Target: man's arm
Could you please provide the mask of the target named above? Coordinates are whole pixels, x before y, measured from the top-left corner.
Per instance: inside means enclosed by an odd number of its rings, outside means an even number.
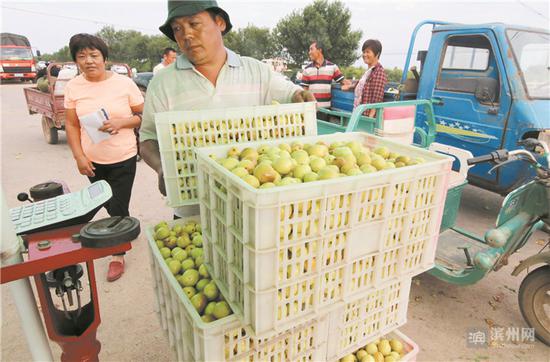
[[[158,175],[158,187],[161,194],[166,196],[166,192],[160,155],[159,148],[154,120],[155,113],[166,111],[167,107],[160,100],[156,93],[160,91],[156,85],[158,80],[154,77],[149,85],[144,107],[140,132],[140,156],[145,160],[146,164],[152,168]]]
[[[333,80],[338,83],[342,84],[344,82],[345,78],[344,74],[342,73],[337,65],[335,65],[335,69],[333,75]]]
[[[268,84],[269,90],[268,91],[272,98],[274,100],[280,103],[287,103],[291,102],[294,103],[316,101],[315,97],[308,91],[290,81],[285,79],[282,75],[272,70],[264,63],[258,62],[264,77],[268,79],[269,85]]]
[[[151,139],[140,142],[140,155],[147,165],[151,167],[158,175],[158,189],[162,195],[166,196],[166,192],[161,161],[158,142],[152,139]]]
[[[345,78],[344,74],[340,71],[339,67],[335,65],[335,70],[333,74],[333,80],[336,82],[341,84],[341,90],[346,91],[351,89],[352,88],[352,84],[351,80]]]

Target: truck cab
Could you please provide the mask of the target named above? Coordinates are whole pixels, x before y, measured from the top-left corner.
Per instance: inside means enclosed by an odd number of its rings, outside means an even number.
[[[0,80],[28,80],[35,81],[37,71],[30,43],[25,36],[9,33],[0,33]]]
[[[420,72],[413,68],[416,79],[406,79],[407,71],[403,75],[400,99],[432,99],[437,132],[436,142],[468,150],[475,156],[487,154],[498,149],[518,149],[517,142],[526,138],[538,138],[549,142],[550,136],[550,33],[546,30],[494,23],[477,25],[454,24],[430,20],[420,23],[413,32],[404,69],[409,69],[416,36],[420,28],[426,25],[432,25],[432,34],[428,50],[418,52],[417,59],[420,63]],[[488,173],[492,165],[483,165],[470,169],[467,180],[472,184],[502,194],[506,194],[534,177],[534,173],[523,162]],[[426,115],[420,107],[417,111],[417,125],[421,126],[425,123]]]

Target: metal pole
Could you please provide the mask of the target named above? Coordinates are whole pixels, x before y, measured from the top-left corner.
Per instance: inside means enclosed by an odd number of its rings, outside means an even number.
[[[42,361],[53,362],[53,358],[51,350],[28,278],[18,280],[14,281],[9,284],[21,322],[22,327],[33,361]],[[12,224],[3,189],[0,196],[1,202],[1,228],[0,251],[1,252],[0,265],[9,265],[21,262],[23,260],[20,252],[21,248],[21,244]]]

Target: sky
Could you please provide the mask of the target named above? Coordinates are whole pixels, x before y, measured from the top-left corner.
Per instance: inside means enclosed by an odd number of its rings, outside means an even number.
[[[429,19],[472,24],[496,22],[550,29],[550,1],[511,0],[503,1],[428,1],[406,0],[396,1],[342,0],[352,13],[351,24],[353,30],[362,30],[363,35],[358,47],[368,38],[378,39],[384,44],[380,62],[387,68],[403,67],[411,33],[415,26],[421,21]],[[166,1],[157,0],[143,1],[39,1],[9,1],[1,0],[0,4],[1,20],[0,31],[21,34],[28,37],[34,49],[47,53],[51,53],[67,45],[72,34],[84,32],[94,33],[107,25],[113,26],[118,30],[133,29],[149,35],[160,34],[158,28],[165,20],[167,12]],[[274,28],[278,21],[293,11],[302,9],[313,1],[297,0],[218,0],[218,4],[227,11],[235,28],[242,28],[250,24],[260,27]],[[429,41],[429,30],[424,29],[417,39],[418,48],[426,49]],[[358,60],[355,65],[362,65],[362,61]]]

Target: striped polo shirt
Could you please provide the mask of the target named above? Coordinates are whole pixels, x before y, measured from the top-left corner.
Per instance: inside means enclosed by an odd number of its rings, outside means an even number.
[[[320,67],[318,67],[312,62],[306,66],[306,67],[303,71],[303,76],[301,81],[301,85],[309,90],[315,97],[319,107],[330,108],[331,104],[331,84],[333,80],[336,82],[341,82],[344,78],[344,76],[339,69],[337,65],[325,59]]]

